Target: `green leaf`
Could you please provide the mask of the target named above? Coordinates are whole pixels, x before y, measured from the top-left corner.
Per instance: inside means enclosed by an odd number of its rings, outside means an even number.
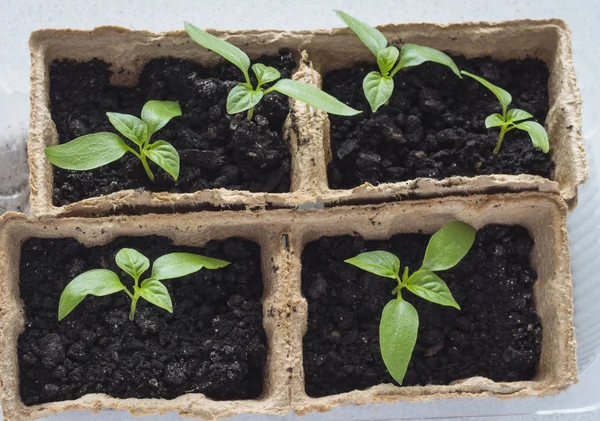
[[[257,64],[252,65],[252,69],[257,78],[259,86],[266,83],[272,82],[282,77],[281,76],[280,72],[276,69],[272,67],[264,65],[260,63],[255,63]]]
[[[366,76],[363,81],[363,87],[364,93],[370,105],[373,112],[377,112],[378,108],[387,103],[392,95],[394,88],[394,80],[389,76],[382,76],[380,73],[373,71]]]
[[[46,148],[45,151],[46,156],[51,163],[60,168],[79,171],[95,169],[119,159],[130,149],[118,135],[108,132],[102,132],[79,137],[67,143]]]
[[[466,223],[458,221],[454,221],[447,224],[434,234],[431,238],[427,247],[421,270],[436,271],[445,270],[453,267],[465,256],[470,249],[475,239],[476,229]]]
[[[100,296],[106,296],[126,289],[115,272],[104,269],[95,269],[83,273],[74,278],[65,288],[60,296],[58,314],[59,321],[66,317],[87,295]]]
[[[397,256],[386,251],[373,251],[371,252],[366,252],[345,260],[345,262],[351,264],[371,273],[384,277],[395,279],[398,277],[400,269],[400,261]]]
[[[116,255],[115,259],[117,264],[120,268],[131,276],[137,281],[144,272],[151,266],[148,258],[134,249],[128,248],[122,248]]]
[[[383,49],[378,52],[377,56],[377,60],[380,71],[382,75],[388,75],[389,71],[394,67],[399,56],[399,51],[395,46],[391,46]]]
[[[528,112],[524,110],[518,109],[512,109],[508,111],[507,116],[507,121],[510,122],[515,122],[531,118],[533,118],[533,115]]]
[[[407,44],[402,47],[400,57],[400,61],[392,73],[392,77],[401,69],[408,67],[416,66],[428,61],[434,62],[448,67],[460,78],[462,78],[461,73],[452,59],[446,54],[436,49],[428,47],[416,45],[417,44]]]
[[[140,119],[134,116],[126,114],[114,113],[108,112],[110,113],[106,113],[112,125],[122,134],[127,138],[131,140],[138,145],[142,145],[147,140],[148,132],[146,123]]]
[[[202,46],[218,54],[239,68],[243,73],[247,82],[249,83],[248,71],[250,67],[250,59],[241,49],[202,30],[190,23],[186,22],[185,24],[185,28],[187,32],[193,40]]]
[[[331,114],[346,116],[351,116],[361,113],[341,102],[332,96],[313,86],[297,81],[289,79],[281,79],[274,85],[265,92],[265,94],[273,90],[277,91],[290,97]]]
[[[218,259],[211,258],[196,254],[188,253],[170,253],[160,257],[154,262],[152,270],[152,278],[160,280],[170,279],[188,275],[198,271],[203,268],[212,269],[216,269],[224,267],[231,263]]]
[[[388,371],[395,380],[400,384],[402,383],[415,346],[418,332],[419,320],[416,309],[409,303],[401,299],[394,299],[387,304],[384,309],[382,315],[379,328],[379,337],[381,354],[385,365]]]
[[[358,37],[373,54],[377,57],[379,51],[387,46],[387,41],[384,35],[378,30],[361,21],[360,21],[341,11],[335,9],[335,12],[338,16]]]
[[[262,90],[257,91],[245,84],[237,84],[230,92],[227,98],[227,112],[230,114],[236,114],[242,112],[251,108],[258,104],[264,95]]]
[[[533,145],[536,149],[540,150],[545,153],[548,153],[549,149],[549,142],[547,133],[544,127],[540,124],[536,122],[532,121],[528,121],[516,124],[515,123],[515,127],[521,130],[528,132],[532,141]]]
[[[429,301],[441,305],[454,307],[460,310],[460,306],[455,301],[446,283],[434,273],[426,270],[419,270],[414,273],[408,278],[407,285],[407,289],[416,295]]]
[[[486,128],[498,127],[502,126],[506,124],[503,119],[502,115],[501,115],[497,113],[490,115],[486,118],[485,123]]]
[[[151,144],[145,151],[146,156],[167,172],[169,174],[176,180],[178,179],[180,168],[180,158],[178,153],[172,145],[165,141],[160,140]]]
[[[148,140],[151,135],[165,126],[171,119],[182,115],[181,109],[178,103],[174,101],[162,101],[153,100],[146,102],[141,113],[141,117],[148,127]]]
[[[138,291],[141,297],[153,304],[171,313],[173,312],[172,301],[169,293],[165,285],[158,280],[150,278],[143,281]]]
[[[495,85],[480,77],[465,71],[461,71],[461,73],[470,77],[477,81],[489,90],[496,96],[500,103],[503,111],[503,115],[505,116],[508,105],[512,102],[512,96],[508,92],[501,88]]]

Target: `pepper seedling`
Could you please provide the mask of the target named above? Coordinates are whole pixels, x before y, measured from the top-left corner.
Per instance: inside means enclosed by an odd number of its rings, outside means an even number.
[[[394,87],[393,77],[402,69],[419,65],[425,62],[430,61],[447,66],[460,78],[462,78],[459,70],[453,60],[446,54],[436,49],[409,43],[404,45],[400,51],[394,46],[388,46],[388,42],[384,35],[377,29],[337,9],[335,12],[340,18],[357,36],[363,43],[376,57],[379,70],[368,73],[363,82],[363,90],[373,112],[377,111],[381,106],[388,103],[393,93]]]
[[[347,116],[359,114],[360,112],[350,107],[323,91],[313,86],[297,81],[289,79],[281,79],[281,74],[277,69],[258,63],[251,66],[249,57],[239,48],[198,28],[192,24],[185,22],[185,28],[190,37],[198,44],[216,53],[239,68],[243,73],[245,82],[237,84],[229,93],[227,99],[227,113],[236,114],[248,110],[247,119],[252,119],[254,108],[262,99],[266,95],[271,92],[276,91],[316,108],[332,114]],[[250,66],[257,80],[257,84],[253,87],[249,74]],[[276,81],[273,85],[265,89],[264,85]]]
[[[512,97],[510,93],[480,77],[465,71],[461,71],[461,73],[475,80],[492,92],[497,98],[502,108],[502,114],[495,113],[488,116],[485,120],[485,124],[486,128],[500,127],[499,136],[495,147],[493,153],[498,154],[502,144],[505,134],[514,129],[519,129],[527,132],[532,140],[533,147],[547,154],[549,150],[548,136],[544,127],[540,124],[534,121],[522,121],[535,117],[527,111],[515,108],[508,110],[508,106],[512,103]]]
[[[152,265],[151,276],[139,284],[139,279],[150,266],[150,260],[145,256],[132,248],[123,248],[116,254],[115,259],[117,265],[134,279],[133,293],[122,283],[119,277],[115,272],[105,269],[95,269],[84,272],[73,279],[65,288],[60,296],[58,314],[59,321],[65,317],[80,303],[89,295],[98,296],[104,296],[123,291],[132,299],[130,310],[129,319],[133,321],[137,303],[140,297],[153,304],[171,313],[173,312],[172,301],[166,286],[160,281],[185,276],[196,272],[203,268],[210,269],[218,269],[227,266],[231,262],[190,253],[170,253],[157,258]]]
[[[398,257],[386,251],[366,252],[344,261],[376,275],[397,280],[398,286],[391,292],[398,297],[392,300],[383,308],[379,329],[379,338],[381,355],[387,370],[398,383],[402,384],[416,342],[419,324],[418,312],[411,304],[403,299],[401,292],[404,287],[414,294],[433,303],[460,309],[445,282],[433,272],[451,269],[466,255],[474,242],[476,231],[471,225],[457,221],[447,224],[433,235],[429,241],[421,268],[409,275],[409,268],[405,267],[401,277],[400,272],[401,266]]]
[[[150,180],[154,182],[155,178],[148,164],[147,158],[151,160],[173,177],[174,181],[178,179],[180,167],[180,158],[178,153],[172,145],[164,140],[160,140],[150,143],[151,138],[154,133],[164,127],[172,118],[181,116],[181,110],[178,102],[150,100],[144,105],[141,114],[141,119],[132,115],[109,112],[106,114],[114,128],[138,147],[138,152],[129,146],[121,137],[114,133],[108,132],[101,132],[82,136],[66,143],[46,148],[45,153],[49,161],[57,167],[70,170],[82,171],[94,169],[103,166],[119,159],[128,152],[134,154],[141,162],[144,169]]]

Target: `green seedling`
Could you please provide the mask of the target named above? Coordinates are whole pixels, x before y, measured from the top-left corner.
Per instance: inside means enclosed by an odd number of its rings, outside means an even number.
[[[140,297],[153,304],[171,313],[173,312],[172,301],[166,286],[159,281],[182,277],[196,272],[203,268],[210,269],[217,269],[222,268],[230,264],[229,262],[190,253],[172,253],[164,255],[155,260],[152,266],[151,275],[139,284],[139,279],[150,266],[150,262],[148,258],[134,249],[124,248],[115,255],[115,261],[120,268],[134,279],[133,293],[122,283],[119,277],[115,272],[105,269],[95,269],[87,271],[77,276],[66,286],[61,295],[59,303],[58,316],[59,321],[65,317],[80,303],[89,295],[98,296],[104,296],[123,291],[131,298],[131,304],[129,318],[133,321],[137,303]]]
[[[448,223],[431,237],[420,269],[409,275],[409,268],[405,267],[400,277],[400,260],[394,254],[384,251],[366,252],[346,260],[346,262],[376,275],[397,280],[398,286],[391,292],[398,297],[387,303],[382,313],[379,330],[379,339],[382,358],[389,373],[401,385],[408,367],[417,338],[419,319],[416,309],[402,298],[401,290],[405,288],[414,294],[431,302],[460,309],[445,282],[433,272],[450,269],[460,262],[470,249],[475,239],[476,230],[468,224],[456,221]]]
[[[151,138],[154,133],[164,127],[172,118],[181,116],[181,110],[178,102],[150,100],[144,105],[141,114],[141,119],[131,115],[110,112],[106,113],[111,123],[121,134],[134,143],[138,151],[129,146],[119,135],[109,132],[102,132],[82,136],[63,144],[46,148],[45,153],[50,162],[60,168],[79,171],[91,170],[103,166],[119,159],[128,152],[139,158],[150,180],[154,182],[155,178],[148,164],[148,158],[177,180],[179,175],[180,165],[179,154],[173,146],[164,140],[160,140],[150,143]]]
[[[527,132],[531,139],[533,146],[544,153],[548,153],[549,149],[548,135],[544,127],[540,124],[534,121],[522,121],[533,118],[533,115],[526,111],[515,108],[508,110],[508,107],[512,101],[512,96],[508,92],[480,77],[463,70],[461,73],[479,82],[496,96],[502,108],[502,114],[495,113],[488,116],[485,120],[485,124],[486,128],[500,127],[499,135],[496,146],[493,151],[494,154],[498,154],[506,133],[514,129],[519,129]]]
[[[388,41],[380,31],[357,19],[337,9],[336,13],[340,18],[357,36],[363,43],[376,57],[379,70],[368,73],[363,82],[363,90],[373,112],[377,111],[381,106],[388,103],[393,93],[394,87],[393,77],[402,69],[419,65],[425,62],[430,61],[447,66],[460,78],[462,78],[459,70],[453,60],[447,55],[440,51],[433,48],[411,44],[406,44],[399,50],[394,46],[388,46]]]
[[[316,108],[332,114],[347,116],[355,115],[361,112],[344,104],[332,96],[313,86],[297,81],[289,79],[281,79],[281,74],[277,69],[258,63],[251,66],[249,57],[237,47],[204,31],[189,23],[185,23],[185,28],[190,37],[198,44],[218,54],[241,70],[244,76],[245,82],[237,84],[230,92],[227,99],[227,112],[232,115],[248,110],[248,119],[252,118],[255,106],[260,102],[263,97],[271,92],[276,91]],[[249,74],[250,66],[258,83],[253,87]],[[265,84],[274,83],[273,85],[265,89]]]

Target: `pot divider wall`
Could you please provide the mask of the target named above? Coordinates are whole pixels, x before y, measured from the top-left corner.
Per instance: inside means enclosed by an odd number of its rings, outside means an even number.
[[[102,27],[91,31],[43,30],[33,33],[30,42],[32,60],[31,113],[29,147],[32,212],[35,216],[90,216],[124,211],[137,213],[186,209],[294,207],[319,201],[328,204],[356,204],[405,198],[423,198],[462,194],[534,191],[559,193],[571,207],[576,204],[577,186],[587,179],[587,165],[581,137],[581,98],[576,84],[571,54],[570,33],[565,23],[559,20],[523,20],[497,23],[466,23],[443,25],[421,23],[384,26],[380,28],[389,40],[396,43],[415,42],[469,57],[490,56],[500,60],[533,56],[545,61],[550,70],[549,92],[550,108],[546,123],[550,140],[551,154],[556,166],[553,180],[531,175],[485,175],[474,177],[455,177],[439,180],[424,178],[375,186],[365,184],[350,190],[330,190],[327,181],[327,164],[332,159],[329,144],[329,121],[326,114],[293,100],[284,130],[284,141],[289,142],[292,158],[291,188],[289,193],[255,193],[222,189],[205,190],[189,193],[147,192],[135,190],[125,190],[105,196],[90,198],[65,206],[54,206],[52,202],[53,170],[44,153],[44,148],[58,143],[58,135],[49,111],[49,67],[53,60],[68,58],[82,61],[99,58],[113,64],[114,73],[112,83],[118,85],[133,85],[140,69],[151,58],[169,56],[194,60],[206,65],[216,64],[219,56],[198,46],[182,31],[156,34],[113,27]],[[290,48],[300,53],[299,66],[292,78],[317,86],[326,71],[364,60],[373,60],[369,53],[348,29],[329,31],[212,31],[216,35],[242,47],[252,59],[264,54],[275,54],[282,47]]]
[[[29,219],[11,212],[0,219],[0,355],[2,366],[0,372],[1,398],[5,419],[9,421],[29,420],[67,410],[96,410],[112,408],[126,410],[138,415],[176,411],[183,415],[212,419],[244,413],[283,414],[292,409],[299,413],[315,410],[326,410],[338,405],[475,396],[509,397],[553,394],[576,381],[575,343],[572,322],[572,297],[566,224],[566,205],[557,195],[544,193],[523,193],[506,195],[459,197],[400,202],[373,206],[356,206],[304,211],[282,210],[251,212],[192,213],[181,215],[125,216],[102,218]],[[94,393],[72,401],[26,406],[20,400],[16,343],[25,321],[19,290],[19,264],[21,243],[29,237],[59,238],[72,237],[87,245],[103,245],[120,236],[139,236],[159,235],[171,238],[178,245],[202,246],[207,240],[241,237],[258,243],[261,247],[264,283],[263,318],[269,348],[263,395],[260,399],[240,401],[213,401],[200,394],[188,394],[172,400],[148,399],[118,399]],[[324,236],[358,233],[368,239],[384,239],[398,233],[423,231],[430,234],[450,220],[461,220],[479,227],[489,223],[518,224],[527,228],[535,242],[531,259],[538,276],[534,289],[536,308],[543,328],[543,341],[538,373],[532,381],[497,383],[480,377],[467,379],[446,386],[398,387],[386,384],[359,391],[315,399],[308,397],[304,391],[302,340],[307,325],[307,303],[301,294],[301,252],[306,243]]]

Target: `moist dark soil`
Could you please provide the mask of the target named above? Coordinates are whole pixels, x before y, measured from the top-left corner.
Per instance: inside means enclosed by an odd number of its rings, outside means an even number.
[[[174,246],[168,238],[152,237],[122,237],[105,246],[88,248],[72,239],[29,239],[23,244],[20,271],[20,289],[26,312],[25,331],[19,336],[18,347],[21,398],[26,405],[75,399],[89,393],[103,393],[120,398],[173,398],[188,393],[202,393],[213,399],[219,400],[256,398],[261,394],[267,347],[261,312],[262,283],[259,246],[251,242],[235,239],[208,242],[204,249]],[[61,322],[56,319],[60,293],[71,279],[88,269],[103,268],[114,270],[130,288],[133,280],[116,266],[113,256],[123,247],[136,248],[152,261],[163,254],[178,251],[198,253],[228,260],[233,264],[219,270],[202,270],[194,274],[164,282],[172,296],[174,313],[169,313],[140,299],[134,321],[128,319],[130,300],[124,292],[104,297],[89,296]]]
[[[173,58],[159,58],[147,63],[140,74],[137,87],[117,87],[110,84],[111,71],[108,63],[96,59],[88,62],[78,62],[67,60],[53,62],[50,68],[50,97],[52,118],[57,128],[60,144],[86,134],[104,131],[116,132],[106,116],[106,112],[118,112],[139,116],[144,103],[149,100],[179,100],[183,115],[173,119],[161,130],[154,135],[152,140],[166,140],[178,150],[181,159],[179,180],[175,181],[165,172],[152,163],[150,165],[157,178],[155,184],[150,181],[138,159],[130,153],[112,164],[90,171],[71,171],[54,167],[53,205],[66,205],[86,198],[109,194],[122,190],[142,188],[152,191],[166,191],[176,193],[189,193],[205,189],[220,188],[258,192],[289,192],[291,171],[289,147],[282,137],[282,129],[289,110],[287,98],[277,92],[267,95],[256,108],[253,120],[249,122],[243,113],[233,116],[226,113],[226,100],[228,93],[237,82],[244,81],[241,71],[227,61],[209,69],[194,62]],[[282,50],[280,57],[263,57],[256,61],[279,69],[283,77],[290,77],[295,61],[290,51]]]
[[[430,303],[403,289],[403,297],[417,308],[420,321],[417,343],[403,385],[447,384],[456,380],[480,375],[496,381],[530,380],[534,376],[540,355],[542,329],[533,303],[533,284],[537,276],[530,266],[529,257],[533,243],[524,227],[489,225],[478,232],[474,246],[456,268],[438,273],[448,285],[461,310]],[[379,350],[378,331],[381,313],[386,303],[393,298],[394,280],[376,276],[345,263],[344,260],[365,251],[386,250],[398,255],[403,266],[408,265],[412,272],[419,268],[430,236],[419,234],[403,234],[384,241],[365,241],[359,236],[325,237],[307,245],[302,255],[302,291],[308,302],[308,330],[303,340],[304,366],[307,394],[316,397],[363,389],[382,383],[395,383],[383,364]]]
[[[363,93],[362,82],[367,73],[376,69],[372,63],[362,63],[350,68],[333,71],[324,76],[323,89],[356,109],[363,110],[363,114],[352,117],[331,116],[331,144],[333,159],[328,168],[329,186],[336,189],[352,188],[366,182],[373,184],[404,181],[419,178],[441,179],[453,176],[473,176],[491,174],[532,174],[550,178],[554,167],[550,156],[534,149],[527,133],[519,130],[513,130],[506,135],[499,155],[493,154],[499,130],[485,128],[484,119],[492,113],[501,112],[499,103],[493,94],[477,82],[467,77],[461,80],[447,67],[431,62],[399,72],[394,78],[395,88],[389,104],[373,114]],[[480,76],[510,92],[513,98],[512,106],[529,111],[539,123],[544,124],[549,105],[547,88],[549,73],[545,63],[532,59],[499,62],[488,58],[466,59],[462,57],[453,57],[458,67]]]

